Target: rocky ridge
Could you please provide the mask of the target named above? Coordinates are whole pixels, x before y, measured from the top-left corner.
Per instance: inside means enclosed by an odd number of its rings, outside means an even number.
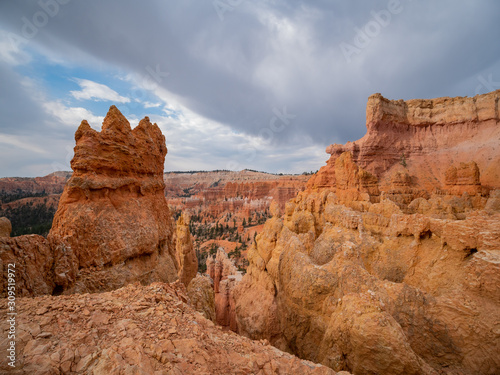
[[[252,341],[229,331],[224,332],[188,305],[189,299],[182,283],[178,282],[172,284],[154,283],[148,286],[132,285],[111,292],[53,297],[49,296],[18,299],[17,349],[16,369],[9,368],[5,361],[1,362],[0,372],[12,374],[101,374],[105,375],[118,374],[165,375],[172,374],[336,374],[330,369],[277,350],[265,341]],[[0,349],[5,353],[8,346],[7,336],[0,338]],[[5,316],[7,309],[7,300],[3,298],[0,302],[0,313]],[[1,320],[0,327],[6,333],[8,323],[5,318]]]
[[[499,91],[474,98],[443,98],[427,101],[391,102],[378,95],[370,97],[367,108],[367,135],[358,141],[329,147],[330,160],[308,183],[309,188],[288,202],[282,212],[274,206],[273,213],[248,253],[249,265],[247,273],[233,291],[239,333],[255,339],[266,339],[279,348],[337,370],[348,370],[355,374],[379,373],[388,374],[496,374],[500,369],[500,293],[500,200],[500,183],[496,149],[500,143],[497,106]]]
[[[388,100],[378,93],[369,97],[366,112],[367,134],[359,140],[342,145],[334,144],[328,147],[327,151],[331,156],[327,163],[308,184],[309,188],[318,188],[332,186],[335,161],[342,153],[349,151],[357,165],[375,176],[383,186],[390,187],[394,170],[402,164],[409,169],[409,177],[413,186],[426,192],[432,192],[436,190],[448,190],[450,187],[446,178],[447,169],[451,167],[459,168],[460,163],[470,163],[472,155],[481,173],[481,184],[488,189],[499,189],[500,173],[498,169],[500,162],[499,142],[500,136],[498,104],[500,89],[491,93],[469,97],[403,100]],[[477,186],[477,181],[473,178],[469,182],[461,181],[461,185]],[[456,189],[455,194],[461,194],[468,189]]]

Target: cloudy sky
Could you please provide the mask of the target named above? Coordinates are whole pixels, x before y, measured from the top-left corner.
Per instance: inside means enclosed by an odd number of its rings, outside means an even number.
[[[73,134],[83,118],[98,130],[110,105],[115,104],[134,126],[146,115],[160,126],[167,140],[166,170],[256,169],[265,171],[298,173],[319,169],[327,158],[324,150],[328,144],[356,140],[365,134],[365,106],[368,95],[378,92],[391,99],[429,98],[443,96],[471,96],[500,88],[500,2],[495,0],[470,1],[392,0],[379,1],[219,0],[146,1],[116,0],[42,0],[38,1],[2,0],[0,4],[0,176],[41,176],[59,170],[68,170],[74,144]]]

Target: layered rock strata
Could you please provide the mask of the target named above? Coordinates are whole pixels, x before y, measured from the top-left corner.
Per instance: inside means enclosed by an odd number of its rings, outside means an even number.
[[[497,374],[500,370],[500,210],[500,190],[491,190],[500,186],[496,149],[499,144],[497,92],[474,98],[438,99],[428,101],[390,102],[378,95],[370,97],[367,112],[368,134],[359,141],[329,148],[333,156],[309,183],[309,189],[287,203],[283,213],[276,209],[247,255],[250,265],[244,278],[233,290],[239,332],[254,339],[266,339],[279,348],[338,370],[348,370],[355,374]]]
[[[226,327],[237,333],[237,326],[235,310],[235,305],[232,291],[242,278],[241,272],[238,271],[223,249],[219,248],[214,258],[210,255],[207,259],[207,272],[213,281],[214,285],[216,322],[221,326]]]
[[[394,168],[402,165],[408,168],[413,184],[417,187],[428,192],[438,189],[451,189],[447,176],[447,169],[453,166],[460,169],[460,163],[470,163],[472,158],[481,171],[481,181],[473,180],[465,184],[459,183],[453,194],[470,193],[470,183],[477,188],[478,182],[487,189],[500,189],[500,174],[498,166],[500,162],[500,135],[498,103],[500,95],[500,89],[488,94],[466,97],[390,101],[378,93],[369,97],[366,112],[367,133],[362,139],[342,145],[334,144],[328,147],[327,151],[331,156],[327,163],[308,184],[309,188],[332,187],[335,180],[334,173],[335,160],[344,152],[350,151],[356,164],[378,178],[381,183],[389,185]]]
[[[182,214],[177,221],[176,226],[176,251],[179,268],[178,275],[182,283],[187,287],[192,279],[196,276],[198,268],[198,260],[194,250],[190,232],[189,229],[189,215],[185,214]]]
[[[71,162],[73,172],[64,189],[48,238],[54,251],[54,270],[56,287],[65,292],[75,292],[111,290],[133,281],[148,283],[155,281],[174,281],[177,277],[177,265],[174,240],[174,224],[164,195],[163,166],[166,153],[165,139],[157,125],[151,123],[147,117],[140,121],[138,126],[132,130],[129,123],[116,107],[112,106],[104,120],[101,132],[95,131],[84,119],[75,134],[75,154]]]

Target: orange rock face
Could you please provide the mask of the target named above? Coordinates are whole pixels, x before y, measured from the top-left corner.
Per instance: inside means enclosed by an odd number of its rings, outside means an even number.
[[[94,131],[86,121],[82,122],[75,135],[76,144],[74,157],[71,163],[74,172],[65,187],[48,238],[55,252],[56,283],[65,290],[80,291],[111,290],[134,280],[143,282],[162,281],[174,281],[177,277],[177,264],[175,254],[174,227],[168,206],[164,196],[163,167],[166,152],[165,139],[157,125],[150,123],[148,118],[143,119],[133,131],[129,123],[116,107],[112,106],[104,120],[101,132]]]
[[[189,216],[183,213],[179,218],[176,224],[176,251],[179,267],[178,276],[182,283],[187,287],[192,279],[196,276],[198,268],[198,261],[194,250],[188,225],[189,225]]]
[[[480,184],[487,188],[499,188],[500,174],[498,166],[500,162],[500,134],[498,108],[500,90],[490,93],[473,97],[441,98],[425,100],[391,101],[376,93],[369,97],[366,112],[367,134],[359,140],[342,145],[335,144],[328,147],[327,152],[332,156],[326,165],[308,183],[308,188],[332,187],[335,180],[333,168],[336,160],[343,152],[350,151],[356,164],[378,178],[381,183],[389,183],[393,169],[403,164],[412,176],[414,185],[429,192],[435,189],[445,189],[447,184],[447,169],[453,166],[461,169],[460,164],[475,161],[481,173]],[[469,190],[471,180],[477,188],[473,175],[467,184],[458,183],[464,187],[454,189],[452,193],[459,194]]]
[[[12,229],[12,226],[9,220],[5,217],[0,217],[0,237],[10,237]]]
[[[282,214],[276,209],[248,252],[249,266],[241,282],[233,289],[238,327],[241,333],[255,339],[267,339],[277,347],[339,371],[347,370],[355,374],[495,374],[500,372],[500,288],[500,192],[499,163],[492,165],[498,156],[499,134],[497,103],[499,91],[474,98],[444,98],[425,101],[391,102],[378,95],[370,97],[367,112],[368,134],[359,141],[329,148],[332,157],[309,183],[308,188],[287,203]]]
[[[235,287],[241,279],[242,275],[236,268],[233,263],[222,249],[218,249],[215,258],[209,256],[207,260],[207,274],[212,278],[215,295],[215,313],[216,317],[215,321],[220,325],[224,327],[228,327],[231,331],[237,332],[237,326],[234,300],[232,292]]]
[[[11,266],[15,272],[15,291],[17,297],[30,296],[37,296],[45,294],[51,294],[55,286],[53,269],[54,259],[49,243],[44,237],[37,235],[24,235],[12,238],[0,237],[0,273],[4,276],[0,284],[0,297],[7,297],[8,287],[7,273]]]

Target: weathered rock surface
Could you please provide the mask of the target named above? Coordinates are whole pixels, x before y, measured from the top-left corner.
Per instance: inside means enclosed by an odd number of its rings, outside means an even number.
[[[193,246],[189,229],[189,215],[185,214],[182,214],[177,221],[176,226],[176,253],[179,266],[178,275],[182,283],[187,287],[192,279],[196,276],[198,268],[198,261]]]
[[[206,275],[197,274],[195,278],[191,280],[187,289],[187,293],[191,302],[191,306],[196,310],[200,312],[208,319],[214,322],[216,321],[215,304],[215,295],[213,285],[213,281]]]
[[[116,107],[112,106],[104,120],[101,132],[94,131],[86,121],[82,122],[75,135],[76,145],[71,165],[74,172],[65,187],[48,238],[54,251],[55,262],[56,284],[66,292],[78,292],[111,290],[136,280],[145,283],[156,281],[174,281],[177,277],[177,265],[174,240],[174,227],[168,206],[164,196],[163,167],[166,152],[165,139],[157,125],[150,123],[147,117],[140,121],[139,125],[132,130],[129,123]]]
[[[486,188],[500,189],[500,172],[498,166],[500,162],[500,134],[498,104],[500,89],[487,94],[467,97],[407,100],[389,100],[377,93],[369,97],[366,112],[367,133],[362,139],[342,145],[336,144],[327,147],[327,153],[331,154],[330,160],[308,184],[309,188],[333,187],[335,161],[343,152],[350,151],[356,164],[375,176],[382,182],[390,183],[392,169],[402,164],[407,167],[414,186],[429,192],[438,189],[447,189],[447,169],[453,166],[460,169],[460,163],[475,162],[481,172],[480,184]],[[469,182],[461,190],[458,186],[452,193],[460,195],[466,191],[470,193]],[[469,175],[477,188],[477,181],[473,175]],[[463,176],[458,179],[464,181]]]
[[[58,171],[42,177],[29,178],[23,177],[12,177],[0,178],[0,191],[7,196],[17,194],[21,192],[24,194],[58,194],[62,193],[66,182],[71,177],[71,172]]]
[[[223,249],[219,248],[216,253],[215,257],[209,256],[207,260],[207,273],[213,281],[213,286],[215,294],[215,303],[216,323],[224,327],[227,327],[237,333],[237,326],[234,300],[232,291],[242,278],[241,272],[238,271]]]
[[[15,294],[17,297],[30,296],[37,296],[45,294],[51,294],[55,286],[53,268],[54,262],[54,258],[48,242],[44,237],[37,235],[24,235],[11,238],[0,237],[0,275],[2,275],[2,279],[0,283],[0,297],[7,297],[7,291],[8,281],[7,274],[9,269],[13,269],[15,276]]]
[[[143,375],[180,374],[336,374],[330,369],[282,352],[263,341],[252,341],[229,331],[225,332],[191,308],[182,283],[178,282],[173,284],[154,283],[149,286],[130,285],[112,292],[52,297],[20,298],[17,304],[17,322],[16,341],[17,359],[15,371],[20,374],[139,374]],[[0,351],[7,353],[8,343],[7,334],[0,338]],[[0,372],[9,374],[11,369],[5,361],[0,361]],[[0,303],[0,313],[6,317],[7,302],[4,298]],[[2,318],[0,325],[1,332],[7,332],[7,320]]]
[[[0,237],[10,237],[12,231],[12,227],[11,223],[8,218],[4,217],[0,217]]]
[[[498,374],[500,370],[500,190],[488,190],[499,186],[498,168],[491,165],[498,156],[498,92],[473,98],[437,99],[430,101],[390,102],[378,95],[370,97],[367,113],[368,134],[358,142],[328,148],[332,156],[325,166],[310,180],[309,189],[287,203],[282,216],[276,210],[248,252],[250,266],[242,280],[233,290],[239,331],[248,337],[267,340],[281,349],[338,370],[348,370],[355,374]]]

